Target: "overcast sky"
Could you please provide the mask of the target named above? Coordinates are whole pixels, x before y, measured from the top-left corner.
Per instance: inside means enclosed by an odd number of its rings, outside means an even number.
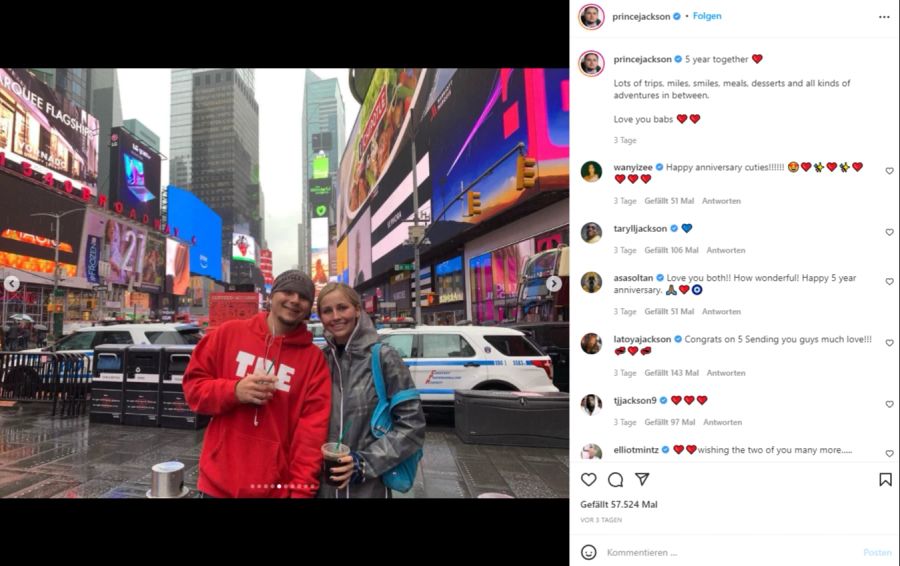
[[[302,188],[302,119],[303,90],[305,69],[255,69],[255,92],[260,114],[260,179],[266,204],[266,236],[273,253],[273,270],[276,275],[297,263],[297,226],[300,215],[300,195]],[[118,69],[118,78],[123,119],[137,119],[160,137],[160,152],[169,156],[170,117],[170,69]],[[349,136],[360,107],[349,93],[348,69],[311,69],[320,78],[337,78],[342,92],[346,119],[345,133]],[[163,184],[168,184],[168,161],[163,160],[161,178]]]

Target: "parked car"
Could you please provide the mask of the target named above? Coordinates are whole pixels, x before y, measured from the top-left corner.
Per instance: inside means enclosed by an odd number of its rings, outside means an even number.
[[[453,402],[455,390],[460,389],[554,392],[559,391],[553,384],[553,369],[551,358],[545,354],[520,331],[501,327],[456,326],[419,326],[411,328],[387,328],[379,330],[382,340],[398,351],[409,368],[424,403],[431,404]]]
[[[94,347],[105,344],[136,344],[187,345],[197,344],[202,336],[201,328],[192,324],[170,323],[139,323],[133,324],[103,325],[80,327],[51,346],[22,351],[26,353],[57,352],[93,354]]]
[[[553,383],[560,391],[569,392],[569,322],[525,322],[513,323],[509,327],[523,332],[545,353],[550,357],[553,363]]]

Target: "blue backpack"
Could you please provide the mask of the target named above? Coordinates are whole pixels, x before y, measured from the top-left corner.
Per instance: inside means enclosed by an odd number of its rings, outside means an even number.
[[[379,400],[373,413],[370,423],[371,432],[375,438],[380,438],[392,429],[393,423],[391,412],[395,406],[419,397],[419,392],[415,388],[397,392],[392,399],[387,397],[380,361],[380,355],[381,343],[375,343],[372,348],[372,372],[376,390]],[[382,481],[388,488],[401,492],[408,492],[413,486],[419,462],[423,454],[421,447],[412,455],[395,467],[384,473],[381,477]]]

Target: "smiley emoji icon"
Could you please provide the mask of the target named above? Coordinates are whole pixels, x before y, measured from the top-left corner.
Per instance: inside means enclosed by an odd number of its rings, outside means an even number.
[[[788,164],[788,169],[791,173],[795,173],[799,171],[799,163],[795,161],[793,161]]]

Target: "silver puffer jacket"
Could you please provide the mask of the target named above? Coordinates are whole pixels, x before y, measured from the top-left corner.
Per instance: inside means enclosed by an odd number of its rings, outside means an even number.
[[[378,401],[372,374],[371,348],[380,339],[369,317],[363,312],[340,357],[332,336],[326,332],[327,345],[325,352],[332,378],[332,405],[329,428],[328,441],[335,442],[344,435],[342,442],[359,454],[366,464],[366,480],[362,483],[349,485],[338,492],[335,487],[327,485],[323,473],[318,497],[331,498],[383,498],[391,496],[391,491],[382,483],[380,476],[410,456],[424,444],[426,423],[420,400],[415,399],[399,405],[393,409],[393,429],[378,440],[371,434],[370,420]],[[416,387],[409,371],[397,351],[385,344],[381,349],[381,368],[388,397],[393,397],[395,392]]]

